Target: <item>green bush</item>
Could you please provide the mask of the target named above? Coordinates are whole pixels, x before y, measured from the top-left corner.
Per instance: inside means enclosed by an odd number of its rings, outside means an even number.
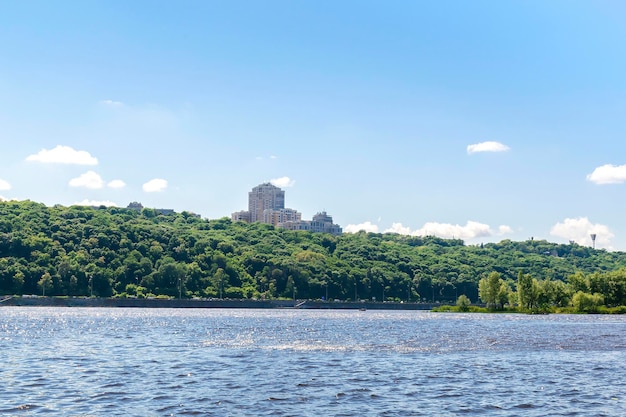
[[[599,307],[604,304],[604,297],[600,294],[597,293],[591,294],[580,291],[577,291],[572,298],[572,305],[577,312],[584,313],[593,313],[598,312]]]
[[[458,298],[456,302],[456,306],[457,306],[459,311],[464,312],[468,312],[471,305],[471,303],[470,299],[465,295],[463,294],[458,297]]]

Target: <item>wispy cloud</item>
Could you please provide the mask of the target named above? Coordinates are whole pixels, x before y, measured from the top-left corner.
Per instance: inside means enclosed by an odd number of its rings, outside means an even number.
[[[123,107],[124,105],[124,103],[119,101],[109,100],[102,100],[101,99],[100,104],[107,106],[114,107]]]
[[[109,129],[122,130],[122,132],[135,131],[140,131],[142,134],[161,135],[183,134],[179,130],[181,121],[189,114],[185,110],[175,111],[153,104],[143,104],[139,105],[124,103],[120,101],[110,100],[102,100],[98,103],[101,110],[108,119],[107,125]]]
[[[86,151],[78,151],[68,146],[59,145],[50,150],[43,149],[36,154],[31,155],[26,158],[26,161],[32,162],[51,163],[65,164],[86,165],[98,165],[98,159],[92,156]]]
[[[104,186],[104,182],[100,176],[100,175],[93,171],[89,171],[76,178],[74,178],[69,181],[69,185],[73,187],[82,187],[90,189],[99,189]]]
[[[575,242],[581,245],[586,245],[591,246],[592,242],[590,235],[596,233],[596,244],[611,250],[611,240],[614,236],[613,232],[605,225],[598,223],[594,224],[586,217],[579,217],[577,218],[567,218],[561,222],[556,223],[550,230],[550,234],[554,236],[564,238]]]
[[[115,189],[125,188],[126,184],[124,181],[120,180],[113,180],[107,183],[107,187]]]
[[[295,180],[289,179],[291,178],[284,176],[286,177],[282,177],[270,180],[270,183],[275,186],[280,188],[293,187],[295,184]]]
[[[610,164],[606,164],[599,167],[595,168],[593,172],[587,175],[587,180],[596,184],[614,184],[623,183],[626,179],[626,165],[620,165],[618,166]]]
[[[362,231],[376,233],[378,232],[378,226],[374,224],[373,225],[370,221],[366,221],[366,222],[358,224],[350,224],[344,227],[343,231],[347,233],[356,233],[360,231]]]
[[[467,153],[470,154],[482,152],[504,152],[510,150],[509,147],[499,142],[493,141],[480,142],[482,143],[472,144],[467,146]]]
[[[4,180],[0,179],[0,190],[5,191],[9,190],[12,188],[10,183]]]
[[[82,206],[88,206],[97,207],[101,206],[112,207],[117,207],[119,206],[115,203],[107,200],[102,201],[96,200],[82,200],[82,201],[74,203],[71,205]]]
[[[155,178],[143,184],[143,191],[146,192],[150,193],[155,192],[161,192],[165,190],[168,186],[168,182],[164,179]]]

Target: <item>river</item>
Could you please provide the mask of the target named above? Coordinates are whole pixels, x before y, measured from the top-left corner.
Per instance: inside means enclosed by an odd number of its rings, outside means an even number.
[[[0,307],[0,416],[50,415],[61,416],[452,416],[626,416],[626,316],[557,315],[462,314],[413,311],[177,309],[25,307]]]

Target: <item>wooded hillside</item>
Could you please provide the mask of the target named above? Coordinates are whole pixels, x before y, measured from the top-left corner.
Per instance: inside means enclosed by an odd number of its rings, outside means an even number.
[[[139,211],[124,208],[51,207],[28,201],[0,203],[0,294],[23,294],[87,296],[151,296],[247,298],[266,298],[351,299],[453,301],[462,294],[477,302],[479,280],[496,271],[514,289],[520,271],[538,280],[566,280],[577,272],[578,277],[613,271],[626,267],[626,253],[591,249],[575,244],[558,244],[534,240],[515,242],[507,240],[476,246],[467,246],[460,240],[371,233],[344,234],[339,236],[278,229],[262,224],[233,223],[228,219],[204,220],[186,212],[163,216],[150,208]]]

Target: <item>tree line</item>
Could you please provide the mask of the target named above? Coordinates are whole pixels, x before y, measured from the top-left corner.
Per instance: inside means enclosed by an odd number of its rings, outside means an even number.
[[[498,272],[493,272],[479,280],[479,297],[486,305],[486,309],[497,310],[513,310],[527,312],[571,311],[592,313],[601,311],[626,313],[626,267],[614,271],[606,272],[596,272],[586,275],[579,271],[569,276],[566,282],[552,280],[548,278],[539,280],[519,270],[517,280],[512,285],[504,280]],[[461,310],[468,311],[470,302],[461,298],[457,300],[457,305]]]
[[[593,249],[575,244],[558,244],[532,239],[520,243],[508,240],[480,245],[466,245],[462,240],[363,232],[338,236],[302,231],[289,231],[258,223],[233,222],[227,218],[205,220],[187,212],[164,215],[152,209],[136,210],[121,208],[70,206],[48,206],[30,201],[0,202],[0,294],[34,294],[52,296],[223,298],[272,299],[280,298],[397,301],[419,301],[453,303],[462,295],[474,304],[482,300],[481,282],[495,272],[510,291],[519,294],[519,274],[531,276],[530,288],[541,288],[544,294],[558,293],[563,285],[567,285],[567,296],[558,302],[572,301],[577,292],[602,295],[604,304],[626,304],[622,290],[614,290],[616,279],[608,280],[605,276],[623,276],[622,268],[626,268],[626,253]],[[543,295],[527,306],[544,303]]]

